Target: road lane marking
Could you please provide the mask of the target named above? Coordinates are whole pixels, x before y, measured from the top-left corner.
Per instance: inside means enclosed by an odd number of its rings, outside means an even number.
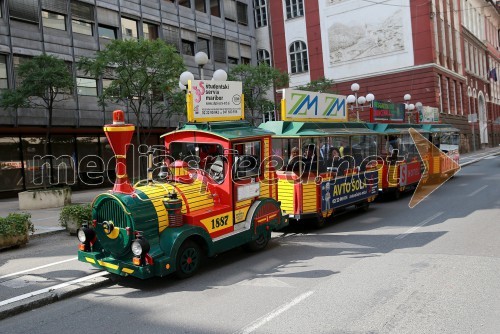
[[[313,291],[308,291],[292,300],[292,301],[277,308],[271,312],[258,319],[252,323],[236,333],[241,334],[247,334],[251,333],[257,329],[292,307],[296,305],[310,296],[315,292]]]
[[[484,185],[484,186],[471,193],[468,195],[466,196],[471,197],[475,195],[483,190],[488,187],[488,185]]]
[[[395,239],[403,239],[403,238],[417,230],[419,228],[425,225],[436,218],[442,215],[445,212],[439,212],[434,215],[430,217],[403,233],[398,235]]]
[[[5,278],[22,274],[32,271],[39,270],[37,269],[42,269],[48,267],[72,261],[77,260],[77,256],[73,258],[56,262],[44,265],[38,267],[32,268],[17,272],[9,274],[2,276],[0,276],[0,280],[4,278]]]
[[[45,293],[60,289],[77,283],[83,282],[88,280],[106,275],[109,272],[105,271],[101,271],[90,275],[59,284],[54,286],[42,289],[32,292],[17,296],[0,302],[0,307],[6,305],[19,301],[32,297]]]

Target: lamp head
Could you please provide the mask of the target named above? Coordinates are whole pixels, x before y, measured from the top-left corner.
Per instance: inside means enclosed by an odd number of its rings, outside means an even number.
[[[205,52],[201,51],[195,54],[195,61],[197,65],[202,67],[208,63],[208,56]]]
[[[194,80],[194,76],[191,72],[187,71],[186,71],[182,73],[181,72],[180,79],[180,83],[181,83],[185,86],[187,86],[189,81],[192,80]]]
[[[361,86],[357,83],[353,83],[351,86],[351,90],[354,92],[355,92],[359,91],[360,87]]]
[[[218,81],[226,81],[228,76],[227,77],[227,72],[221,69],[217,69],[213,74],[213,79],[211,80]]]

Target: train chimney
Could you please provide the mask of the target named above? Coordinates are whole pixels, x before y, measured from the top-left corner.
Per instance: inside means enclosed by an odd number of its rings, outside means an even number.
[[[113,113],[113,124],[108,124],[104,126],[104,131],[114,153],[116,161],[116,180],[114,185],[113,192],[117,192],[127,194],[131,194],[134,190],[128,179],[126,168],[126,158],[127,146],[129,145],[136,127],[131,124],[125,124],[124,119],[124,112],[121,110],[115,110]]]

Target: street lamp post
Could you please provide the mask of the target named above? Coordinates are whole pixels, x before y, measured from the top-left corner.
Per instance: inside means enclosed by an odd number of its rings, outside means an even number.
[[[470,122],[472,125],[472,136],[473,148],[473,152],[477,151],[476,150],[475,133],[475,120],[473,115],[471,112],[471,98],[473,95],[472,91],[470,87],[468,87],[467,93],[469,100],[469,118]]]
[[[404,95],[405,105],[405,112],[407,116],[408,114],[408,123],[411,123],[411,116],[415,107],[415,105],[409,103],[411,99],[411,95],[410,94],[406,94]]]
[[[359,109],[363,110],[364,106],[365,103],[368,102],[370,107],[372,106],[372,102],[373,102],[375,98],[373,94],[369,93],[365,96],[359,96],[358,98],[358,92],[360,88],[360,85],[354,82],[351,86],[351,91],[355,93],[348,96],[347,97],[346,102],[351,105],[351,110],[356,110],[356,118],[358,122],[360,121],[359,116]]]

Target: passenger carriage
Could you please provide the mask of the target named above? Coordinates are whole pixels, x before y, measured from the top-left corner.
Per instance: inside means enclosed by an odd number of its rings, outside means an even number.
[[[376,196],[378,179],[376,159],[377,153],[376,133],[367,127],[365,123],[346,122],[345,97],[331,94],[313,93],[294,90],[285,90],[282,102],[282,121],[270,121],[260,124],[260,128],[273,132],[272,152],[278,188],[278,199],[281,203],[281,210],[296,221],[308,221],[320,226],[329,218],[346,207],[353,206],[366,209]],[[299,152],[298,157],[293,157],[292,152],[298,148]],[[338,153],[338,158],[332,155],[335,149]]]
[[[459,164],[459,157],[460,131],[456,128],[448,124],[432,123],[430,124],[423,124],[423,128],[429,132],[429,140],[442,152],[450,159],[446,159],[436,151],[437,152],[430,152],[429,175],[452,175]]]
[[[425,130],[419,124],[397,123],[370,123],[369,127],[378,133],[379,152],[378,167],[378,189],[380,194],[391,195],[398,200],[401,193],[407,191],[415,189],[423,175],[425,166],[428,165],[429,157],[425,155],[421,157],[413,140],[408,129],[414,129],[427,138],[430,132]]]

